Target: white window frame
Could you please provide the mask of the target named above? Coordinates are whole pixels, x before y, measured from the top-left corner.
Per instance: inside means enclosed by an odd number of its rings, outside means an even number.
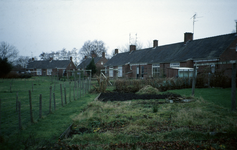
[[[122,66],[118,66],[118,77],[122,77]]]
[[[180,63],[178,62],[174,62],[176,63],[170,63],[170,67],[180,67]]]
[[[36,72],[37,70],[37,75],[42,75],[42,69],[37,69]]]
[[[211,68],[211,73],[215,73],[215,64],[210,66]]]
[[[152,64],[152,77],[154,77],[154,74],[157,73],[159,77],[160,73],[160,64]],[[158,71],[156,72],[153,71],[154,68],[158,68]]]
[[[113,77],[113,67],[110,67],[109,70],[109,77]]]
[[[52,69],[47,69],[47,75],[52,75]]]

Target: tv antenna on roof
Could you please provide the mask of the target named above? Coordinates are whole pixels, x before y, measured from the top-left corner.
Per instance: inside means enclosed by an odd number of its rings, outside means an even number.
[[[130,32],[129,35],[129,45],[134,44],[136,45],[137,43],[137,33],[135,33],[135,37],[133,38]]]
[[[197,19],[196,21],[196,18],[200,18],[202,17],[197,17],[197,13],[196,13],[189,19],[193,19],[193,35],[194,33],[194,23],[198,21]]]

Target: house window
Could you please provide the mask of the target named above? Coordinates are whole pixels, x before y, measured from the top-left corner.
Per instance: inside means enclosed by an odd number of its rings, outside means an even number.
[[[118,77],[122,77],[122,66],[119,66],[118,69]]]
[[[47,75],[51,75],[52,71],[52,69],[47,69]]]
[[[185,77],[193,77],[193,73],[194,69],[190,68],[191,69],[188,68],[186,69],[179,69],[178,72],[178,77],[182,77],[180,78]],[[196,73],[197,75],[197,70]]]
[[[211,73],[215,73],[215,65],[211,65]]]
[[[152,76],[155,77],[159,77],[160,73],[160,64],[153,64],[152,67]]]
[[[180,63],[170,63],[170,67],[180,67]]]
[[[42,70],[41,69],[37,69],[37,75],[42,75]]]
[[[109,77],[113,77],[113,68],[111,66],[109,69]]]
[[[101,61],[101,65],[103,65],[103,61]]]

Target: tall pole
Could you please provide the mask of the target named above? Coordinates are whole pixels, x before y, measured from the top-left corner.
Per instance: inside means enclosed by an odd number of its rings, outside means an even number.
[[[194,67],[193,75],[192,88],[192,95],[194,96],[195,89],[195,85],[196,81],[195,83],[196,77],[196,64]]]
[[[231,96],[232,100],[231,101],[231,110],[234,111],[236,110],[236,63],[233,63],[232,66],[232,83]]]

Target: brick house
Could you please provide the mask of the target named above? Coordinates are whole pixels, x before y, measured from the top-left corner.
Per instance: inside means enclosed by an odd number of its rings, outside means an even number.
[[[184,33],[184,41],[182,42],[160,46],[158,46],[158,40],[153,40],[153,47],[139,50],[136,50],[136,45],[130,45],[130,51],[123,53],[118,53],[118,49],[115,49],[115,55],[104,65],[107,69],[106,74],[110,77],[136,78],[157,77],[163,76],[166,77],[192,77],[194,64],[196,63],[217,62],[232,60],[237,60],[237,33],[234,33],[211,37],[201,39],[193,40],[193,33]],[[225,75],[231,77],[231,65],[213,65],[211,66],[202,66],[198,68],[196,73],[201,73],[208,67],[213,73],[217,70],[225,70]],[[113,70],[111,69],[119,69],[117,70]]]
[[[50,60],[44,61],[34,61],[34,58],[32,58],[32,62],[30,62],[27,66],[27,70],[33,75],[40,76],[57,75],[61,76],[65,75],[69,75],[70,77],[71,73],[70,74],[69,70],[71,71],[76,70],[76,66],[74,64],[72,60],[72,57],[70,57],[70,60],[54,60],[51,58]]]
[[[86,70],[86,68],[92,60],[93,57],[96,67],[98,74],[102,68],[103,70],[104,68],[104,64],[108,61],[106,57],[105,56],[105,52],[102,52],[102,57],[98,57],[96,53],[92,52],[91,57],[92,58],[87,58],[87,56],[85,56],[85,57],[82,61],[77,67],[77,69],[82,70]]]

